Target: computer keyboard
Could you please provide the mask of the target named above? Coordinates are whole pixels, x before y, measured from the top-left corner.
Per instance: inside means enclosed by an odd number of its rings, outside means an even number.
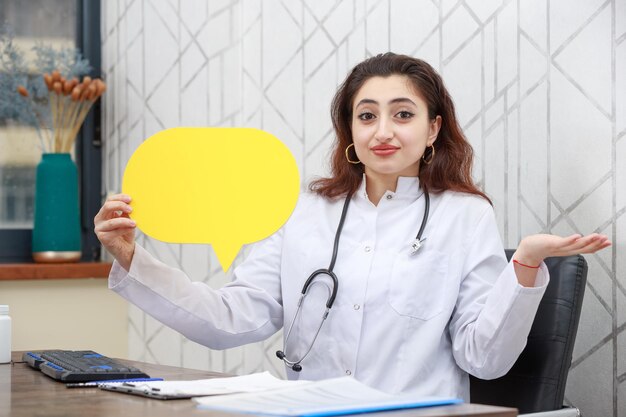
[[[92,351],[49,350],[34,352],[25,352],[22,359],[32,367],[40,370],[45,374],[57,380],[67,382],[82,382],[121,379],[142,378],[149,378],[149,376],[136,368],[122,363]]]

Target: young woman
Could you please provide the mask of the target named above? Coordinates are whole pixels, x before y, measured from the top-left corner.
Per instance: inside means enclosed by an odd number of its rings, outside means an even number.
[[[245,262],[234,270],[234,281],[218,291],[188,278],[184,273],[160,263],[134,242],[135,223],[129,219],[131,197],[119,195],[109,198],[95,218],[95,230],[102,244],[116,259],[108,282],[112,289],[162,322],[195,341],[216,350],[260,341],[284,327],[285,347],[276,354],[287,363],[288,378],[317,379],[350,375],[369,385],[389,392],[413,392],[419,395],[455,396],[469,401],[468,373],[487,380],[505,374],[521,353],[549,277],[542,260],[547,257],[595,252],[610,245],[606,236],[597,235],[561,237],[550,235],[532,235],[521,240],[511,263],[507,263],[489,199],[471,181],[472,150],[456,120],[453,103],[439,75],[427,63],[410,57],[388,53],[368,59],[355,67],[339,89],[331,107],[336,140],[331,162],[333,176],[313,182],[310,193],[303,194],[288,222],[274,235],[255,245]]]

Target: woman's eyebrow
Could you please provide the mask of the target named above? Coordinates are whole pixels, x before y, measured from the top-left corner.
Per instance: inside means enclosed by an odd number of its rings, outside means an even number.
[[[395,98],[389,101],[388,104],[405,103],[409,103],[415,106],[418,106],[411,99],[404,97],[398,97],[400,98]],[[363,104],[373,104],[377,105],[379,104],[376,100],[370,99],[365,98],[365,99],[360,100],[355,107],[357,107]]]
[[[399,97],[401,98],[396,98],[389,101],[389,104],[402,103],[409,103],[415,106],[417,106],[411,99],[403,97]]]

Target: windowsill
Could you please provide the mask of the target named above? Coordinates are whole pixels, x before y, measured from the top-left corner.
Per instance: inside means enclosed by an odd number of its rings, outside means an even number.
[[[43,264],[39,263],[22,263],[4,264],[0,263],[0,281],[5,280],[29,280],[52,279],[70,279],[93,278],[107,278],[112,265],[111,263],[97,262],[86,262],[82,263]]]

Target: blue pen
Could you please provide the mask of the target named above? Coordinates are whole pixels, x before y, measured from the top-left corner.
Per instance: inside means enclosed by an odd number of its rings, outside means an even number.
[[[109,383],[118,383],[135,382],[158,381],[163,381],[163,378],[128,378],[130,379],[125,379],[105,380],[84,382],[72,383],[67,383],[66,386],[68,388],[84,388],[97,387],[102,384]]]

